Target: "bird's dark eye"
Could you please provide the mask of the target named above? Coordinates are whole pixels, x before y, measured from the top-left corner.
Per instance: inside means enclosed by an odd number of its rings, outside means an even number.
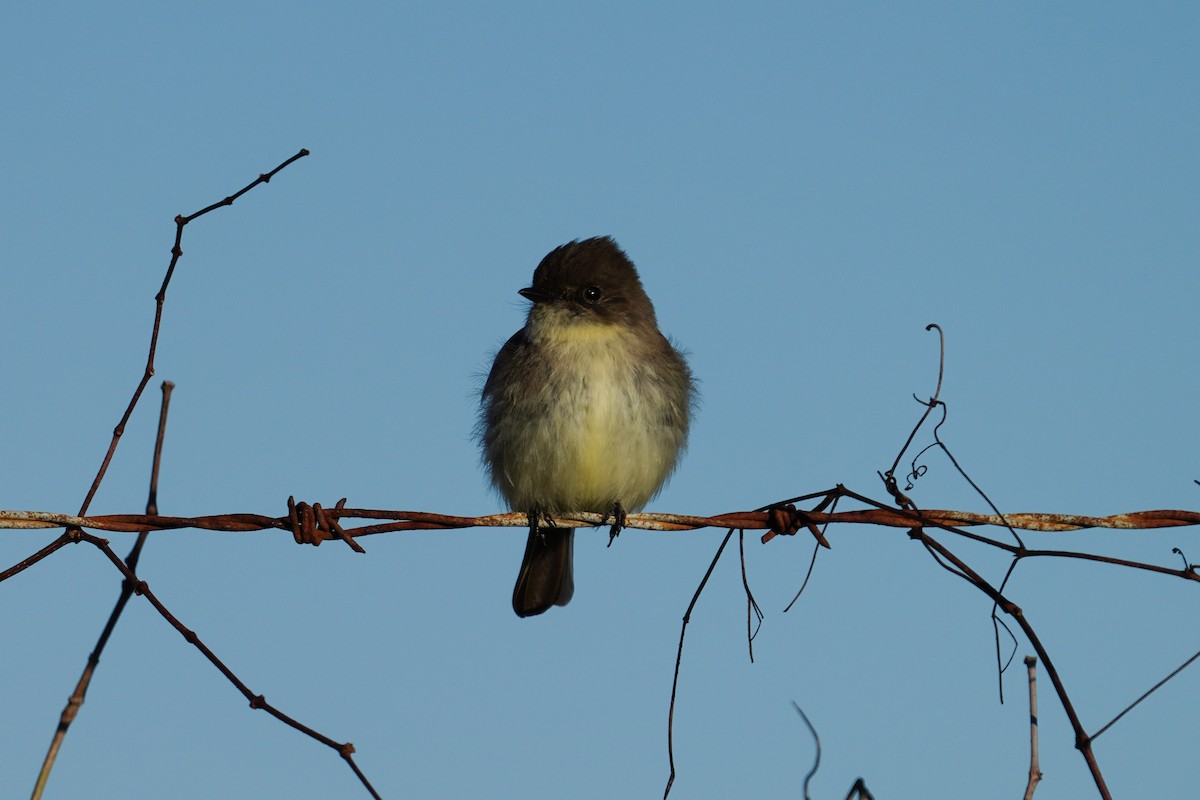
[[[602,290],[598,287],[593,285],[585,288],[582,292],[582,297],[586,302],[594,304],[602,298],[603,294]]]

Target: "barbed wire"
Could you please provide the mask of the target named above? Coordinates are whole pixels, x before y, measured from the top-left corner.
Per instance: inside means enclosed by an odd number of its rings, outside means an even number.
[[[1069,532],[1090,529],[1144,530],[1200,525],[1200,512],[1174,509],[1149,510],[1101,516],[1047,513],[1008,513],[1001,515],[942,509],[869,508],[837,512],[795,512],[815,525],[860,524],[907,528],[917,525],[957,528],[992,526],[1043,532]],[[44,529],[76,527],[113,532],[132,533],[190,529],[226,532],[289,531],[302,543],[317,544],[340,537],[314,518],[314,526],[297,525],[289,516],[274,517],[251,513],[230,513],[187,517],[139,514],[117,514],[82,516],[39,511],[0,510],[0,529]],[[528,528],[528,514],[516,512],[471,516],[412,511],[354,508],[327,508],[292,502],[298,510],[320,508],[327,520],[373,519],[391,522],[341,530],[349,538],[399,531],[441,530],[477,527],[507,527]],[[662,513],[628,513],[623,528],[667,532],[715,528],[766,530],[764,542],[785,531],[777,529],[779,510],[732,512],[709,516]],[[582,512],[543,516],[559,527],[595,527],[608,524],[612,517],[596,513]]]

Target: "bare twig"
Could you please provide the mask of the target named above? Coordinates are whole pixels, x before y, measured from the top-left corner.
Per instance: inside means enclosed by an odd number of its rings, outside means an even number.
[[[1091,738],[1095,740],[1134,708],[1192,664],[1200,657],[1200,651],[1191,656],[1178,667],[1140,696],[1119,713],[1111,720],[1096,731]]]
[[[37,778],[31,798],[37,800],[42,796],[62,743],[70,726],[84,703],[87,691],[104,649],[128,601],[133,593],[133,584],[125,578],[114,607],[88,659],[74,690],[60,716],[59,722]],[[150,489],[147,505],[147,514],[157,514],[157,485],[170,398],[174,384],[165,380],[162,386],[163,394],[150,480]],[[142,531],[124,562],[130,572],[134,572],[148,534]]]
[[[793,598],[784,609],[784,613],[788,612],[799,599],[805,590],[812,576],[817,557],[820,552],[823,535],[817,541],[817,546],[815,546],[804,578],[799,588]],[[827,504],[831,511],[836,510],[837,505],[842,496],[836,489],[826,494],[826,498],[819,507],[823,510]],[[811,520],[812,512],[807,515]],[[828,527],[827,522],[822,531]]]
[[[1037,659],[1032,656],[1027,656],[1024,661],[1027,667],[1029,691],[1031,752],[1028,781],[1023,800],[1032,800],[1037,785],[1042,778],[1039,762],[1038,731],[1038,712],[1036,682],[1036,669]]]
[[[668,742],[669,776],[664,792],[664,800],[669,794],[676,775],[673,746],[673,722],[682,657],[684,638],[693,611],[724,550],[735,530],[729,528],[697,588],[684,614],[677,649],[677,655],[669,707],[668,720]]]
[[[0,583],[32,566],[64,546],[74,542],[73,533],[79,531],[78,527],[70,526],[67,531],[52,542],[26,558],[0,573]]]
[[[746,628],[749,659],[753,664],[754,658],[753,641],[761,627],[764,619],[764,614],[755,599],[749,584],[749,580],[747,572],[744,546],[745,532],[739,530],[739,558],[743,588],[745,593],[747,606],[746,615]]]
[[[922,401],[914,395],[914,399],[926,408],[924,413],[913,428],[904,444],[900,449],[891,467],[885,473],[879,473],[889,491],[901,507],[907,507],[911,505],[903,494],[899,491],[895,477],[895,471],[905,453],[911,445],[916,435],[932,412],[940,403],[939,398],[944,376],[945,352],[945,337],[941,327],[934,322],[926,326],[925,331],[937,330],[939,337],[939,359],[938,374],[935,391],[928,401]],[[910,475],[916,473],[915,465]]]
[[[799,704],[793,701],[793,706],[803,721],[813,738],[815,746],[815,755],[813,765],[805,777],[803,784],[804,800],[811,800],[810,787],[811,781],[819,769],[822,754],[820,738],[815,728]]]
[[[160,415],[152,464],[150,485],[146,509],[147,515],[158,515],[157,499],[158,493],[158,483],[166,425],[169,409],[170,397],[175,385],[170,381],[163,381],[161,388],[163,394]],[[135,567],[131,564],[131,569]]]
[[[349,743],[338,743],[279,711],[268,703],[262,695],[254,695],[194,633],[183,626],[136,575],[136,565],[147,535],[154,527],[142,527],[136,544],[125,561],[116,556],[106,540],[83,532],[80,526],[66,523],[67,530],[59,539],[0,575],[0,581],[27,568],[67,543],[86,541],[99,548],[121,573],[124,579],[122,592],[76,687],[63,712],[33,793],[35,800],[41,796],[63,738],[84,700],[85,694],[102,652],[129,598],[135,593],[144,596],[158,612],[207,658],[250,702],[251,707],[262,709],[286,724],[336,750],[374,798],[379,796],[353,759],[354,747]],[[166,293],[177,264],[183,253],[181,245],[184,227],[190,222],[218,208],[230,205],[257,185],[269,182],[274,175],[293,162],[308,155],[309,151],[304,148],[269,172],[263,173],[237,192],[190,215],[175,217],[176,230],[171,259],[161,286],[155,297],[156,307],[144,373],[114,431],[108,448],[78,513],[81,518],[87,511],[106,474],[124,430],[154,371],[154,362]],[[157,517],[157,479],[170,385],[164,384],[164,404],[160,422],[146,517]],[[319,506],[315,509],[322,525],[332,535],[342,535],[336,519],[328,522]],[[37,524],[21,524],[17,527],[44,527]],[[23,515],[27,521],[44,515],[35,515]],[[353,546],[357,547],[349,538],[342,536]]]
[[[803,580],[799,588],[793,598],[783,610],[785,614],[793,607],[805,590],[810,580],[814,570],[816,560],[820,550],[820,546],[814,546],[811,558]]]
[[[954,571],[993,600],[1001,610],[1017,622],[1044,665],[1074,732],[1076,746],[1084,757],[1100,795],[1105,800],[1112,799],[1091,746],[1091,739],[1086,732],[1055,666],[1033,627],[1020,607],[1007,598],[968,565],[921,528],[913,528],[909,535],[920,542],[928,549],[953,566]]]
[[[134,593],[145,598],[157,612],[208,660],[249,702],[251,708],[262,710],[290,727],[335,750],[348,764],[361,783],[375,799],[380,797],[353,759],[354,747],[350,742],[339,743],[282,712],[266,701],[263,695],[254,693],[200,638],[195,632],[182,624],[151,590],[147,582],[140,579],[112,550],[107,540],[85,533],[80,533],[78,538],[98,548],[132,585]]]
[[[300,151],[267,173],[260,174],[256,179],[235,193],[188,216],[179,215],[175,218],[176,230],[171,259],[161,286],[155,297],[156,307],[147,359],[143,375],[114,431],[110,444],[78,513],[81,517],[86,513],[106,473],[127,424],[144,390],[154,373],[154,362],[166,293],[177,264],[183,253],[181,244],[184,227],[190,222],[218,208],[230,205],[241,196],[260,184],[269,182],[273,176],[293,162],[310,154],[306,148]]]
[[[857,797],[857,800],[874,800],[873,796],[867,788],[862,778],[860,776],[852,786],[845,800],[853,800]]]

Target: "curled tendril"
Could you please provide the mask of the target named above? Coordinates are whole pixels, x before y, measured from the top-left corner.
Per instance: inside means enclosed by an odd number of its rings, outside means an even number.
[[[1187,558],[1185,553],[1178,547],[1172,547],[1172,553],[1179,555],[1184,563],[1184,571],[1195,572],[1200,569],[1200,565],[1191,563]]]

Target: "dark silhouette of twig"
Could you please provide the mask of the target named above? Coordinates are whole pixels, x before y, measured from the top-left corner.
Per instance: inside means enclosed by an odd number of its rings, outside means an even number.
[[[133,594],[133,583],[124,578],[118,598],[78,681],[62,713],[55,733],[38,775],[32,795],[32,800],[39,800],[42,796],[60,748],[68,730],[85,701],[86,693],[105,647],[128,601]],[[157,485],[170,398],[174,384],[165,380],[162,385],[163,394],[151,472],[149,497],[147,503],[147,514],[157,515]],[[136,566],[149,532],[140,532],[136,541],[124,563],[130,572],[136,572]]]
[[[910,537],[919,541],[934,558],[935,563],[967,581],[994,600],[991,615],[994,627],[999,621],[998,613],[1002,611],[1016,620],[1042,660],[1075,733],[1076,746],[1083,755],[1102,798],[1108,799],[1110,795],[1089,739],[1050,657],[1021,608],[1004,596],[1003,592],[1018,562],[1027,552],[1024,543],[993,501],[967,473],[941,439],[940,430],[947,417],[946,405],[939,397],[944,366],[945,338],[942,329],[935,324],[925,329],[937,328],[940,345],[938,390],[926,405],[926,409],[904,447],[911,445],[916,432],[924,423],[933,407],[941,407],[942,417],[933,428],[934,445],[943,451],[958,473],[988,505],[1017,542],[1016,547],[1005,547],[1016,557],[1009,566],[999,587],[994,587],[947,548],[927,533],[924,526],[914,526],[909,533]],[[898,491],[894,477],[894,466],[904,454],[902,450],[892,468],[886,473],[881,473],[885,487],[902,508],[916,511],[916,506],[910,498]],[[1002,675],[1009,664],[1002,663],[997,628],[996,639],[998,672]],[[914,460],[913,475],[917,473]]]
[[[894,475],[897,467],[927,418],[938,405],[944,374],[944,334],[940,326],[935,323],[931,323],[925,327],[926,331],[937,329],[939,336],[940,350],[937,381],[934,393],[928,401],[922,401],[914,394],[913,398],[927,409],[913,428],[904,444],[900,449],[891,467],[885,472],[880,474],[889,490],[897,500],[901,507],[906,507],[905,499],[899,492]],[[910,476],[917,472],[915,465],[910,472]]]
[[[64,546],[73,542],[72,532],[80,530],[73,526],[67,526],[67,531],[52,542],[26,558],[0,573],[0,583],[32,566]]]
[[[942,418],[933,428],[934,443],[921,451],[916,458],[934,446],[941,449],[959,474],[989,506],[1016,542],[1015,546],[990,540],[985,543],[1009,551],[1014,557],[998,587],[993,588],[924,531],[922,526],[913,527],[909,536],[920,540],[939,564],[985,591],[993,600],[992,618],[996,637],[998,672],[1002,675],[1015,652],[1015,643],[1007,663],[1002,663],[998,626],[1009,627],[998,617],[1001,610],[1016,620],[1040,654],[1075,732],[1076,746],[1082,753],[1102,797],[1108,797],[1108,790],[1095,757],[1092,742],[1110,726],[1198,658],[1200,653],[1196,654],[1144,694],[1089,738],[1075,712],[1054,666],[1020,608],[1005,598],[1004,592],[1019,562],[1024,558],[1052,556],[1090,560],[1190,578],[1195,572],[1185,558],[1183,571],[1091,554],[1044,550],[1029,551],[1008,518],[967,473],[941,438],[940,430],[947,417],[946,405],[939,398],[944,357],[944,334],[935,324],[941,338],[938,389],[903,447],[908,447],[936,404],[942,408]],[[911,499],[897,490],[893,475],[895,466],[903,454],[902,450],[892,469],[881,475],[889,492],[903,509],[917,511]],[[1040,775],[1036,770],[1036,732],[1035,728],[1034,755],[1026,797],[1031,797]],[[911,478],[924,473],[924,467],[917,467],[915,458]],[[1033,662],[1032,657],[1028,661],[1032,692]],[[1003,703],[1003,684],[1000,680],[1001,699]],[[980,542],[981,537],[970,537]]]
[[[817,544],[814,548],[806,573],[801,585],[792,599],[784,609],[784,613],[788,612],[800,598],[807,586],[813,573],[817,557],[821,549],[821,544],[828,526],[828,521],[822,527],[822,536],[817,538]],[[818,510],[828,506],[831,512],[835,511],[841,496],[835,489],[826,493],[822,501],[818,506]],[[812,512],[807,512],[811,523]]]
[[[917,466],[916,461],[928,450],[938,448],[944,453],[958,473],[987,504],[1001,521],[1017,543],[1019,550],[1025,550],[1024,542],[1008,522],[998,507],[961,465],[941,437],[941,429],[948,419],[948,407],[940,398],[945,362],[945,334],[939,325],[931,324],[925,330],[936,329],[939,336],[939,369],[937,386],[933,397],[928,401],[926,411],[921,417],[905,445],[906,449],[935,406],[941,409],[941,419],[934,425],[932,433],[934,441],[914,457],[908,489],[912,489],[912,481],[925,472],[924,468]],[[999,616],[997,607],[994,603],[991,614],[996,651],[997,683],[1000,702],[1004,702],[1003,676],[1016,653],[1016,642],[1011,631]],[[916,509],[910,497],[900,495],[896,489],[891,469],[885,479],[885,485],[901,506]],[[1013,648],[1006,660],[1002,655],[999,630],[1001,626],[1005,628],[1013,642]],[[1008,569],[998,588],[1000,592],[1004,591],[1021,557],[1019,553]],[[903,454],[903,449],[893,464],[893,469]]]
[[[810,580],[814,570],[815,562],[820,551],[820,546],[814,546],[812,555],[802,583],[792,599],[783,610],[785,614],[793,607],[805,590]]]
[[[146,508],[148,515],[155,515],[159,514],[157,501],[158,491],[158,484],[166,425],[169,409],[170,397],[175,385],[169,381],[164,381],[161,387],[163,395],[152,463],[150,485]],[[131,569],[135,569],[135,565],[130,565]],[[143,541],[139,536],[139,542]]]
[[[64,736],[82,703],[101,654],[129,598],[134,594],[144,596],[157,611],[208,659],[250,702],[251,707],[261,709],[293,728],[338,751],[367,790],[375,799],[379,796],[353,759],[354,747],[349,743],[338,743],[281,712],[267,702],[262,695],[256,695],[191,631],[182,625],[150,590],[148,584],[136,576],[136,565],[150,528],[141,529],[137,542],[126,560],[122,561],[105,540],[84,532],[80,526],[68,524],[66,532],[55,542],[1,574],[0,581],[21,571],[67,543],[85,541],[100,549],[121,573],[124,579],[122,591],[77,686],[60,718],[60,722],[33,793],[35,800],[40,797]],[[289,164],[309,154],[305,148],[269,172],[263,173],[237,192],[190,215],[175,217],[176,230],[171,259],[161,286],[155,297],[156,307],[146,363],[142,377],[116,427],[106,453],[77,515],[85,515],[106,474],[124,430],[154,371],[154,362],[167,288],[183,252],[181,245],[184,227],[190,222],[218,208],[230,205],[247,192],[270,179]],[[170,386],[164,383],[164,402],[152,471],[151,486],[147,506],[147,517],[157,517],[157,480]],[[323,510],[317,505],[316,515],[325,529],[362,550],[342,533],[336,519],[331,522],[325,518]]]
[[[1019,644],[1011,629],[1003,620],[997,612],[996,604],[994,602],[990,617],[992,622],[996,661],[997,665],[997,684],[999,701],[1002,705],[1005,701],[1004,693],[1003,676],[1006,672],[1018,650]],[[1003,592],[1020,561],[1019,557],[1011,561],[998,588]],[[1010,641],[1011,649],[1006,660],[1003,656],[1000,633],[1001,627],[1007,633]]]
[[[745,532],[739,530],[739,559],[743,589],[746,596],[747,608],[746,618],[747,626],[747,638],[749,658],[752,664],[754,661],[753,641],[761,627],[764,619],[764,614],[755,599],[749,584],[747,572],[744,546]]]
[[[274,175],[295,161],[310,154],[307,149],[302,149],[267,173],[260,174],[256,179],[235,193],[188,216],[179,215],[175,217],[176,231],[169,264],[161,286],[155,297],[156,308],[147,359],[143,375],[114,431],[108,449],[80,508],[78,515],[82,516],[86,513],[106,473],[127,424],[144,390],[154,374],[154,361],[167,289],[179,260],[183,254],[181,244],[184,227],[192,221],[218,208],[230,205],[244,194],[260,184],[269,182]]]
[[[1185,570],[1193,572],[1200,571],[1200,565],[1190,563],[1181,548],[1177,547],[1172,547],[1172,553],[1179,555],[1183,561]]]
[[[680,635],[678,643],[676,661],[669,706],[667,734],[668,742],[669,775],[664,792],[664,800],[669,794],[676,775],[673,745],[673,722],[682,657],[684,639],[691,615],[723,552],[734,532],[731,527],[724,537],[698,586],[683,616]]]
[[[1200,651],[1191,656],[1165,677],[1131,703],[1106,724],[1102,726],[1091,736],[1092,741],[1097,738],[1138,705],[1193,663],[1200,657]]]
[[[820,738],[815,728],[799,704],[792,700],[792,705],[799,715],[813,738],[815,746],[815,755],[813,765],[804,778],[803,787],[804,796],[805,800],[811,800],[810,787],[811,781],[819,769],[822,751]]]
[[[873,796],[867,788],[861,776],[855,782],[846,796],[845,800],[874,800]]]
[[[822,497],[816,509],[823,509],[836,500],[837,488],[825,492],[815,493],[760,507],[754,514],[765,514],[765,521],[768,532],[763,538],[764,543],[776,535],[791,535],[797,533],[801,526],[807,527],[820,546],[830,547],[822,532],[818,530],[809,518],[807,513],[796,509],[793,503]],[[676,775],[673,746],[673,721],[682,657],[684,637],[694,608],[726,546],[735,529],[730,527],[699,584],[684,615],[679,639],[668,714],[668,744],[669,776],[664,792],[664,800],[669,794]],[[750,630],[750,615],[752,610],[758,613],[761,622],[762,612],[754,600],[744,568],[744,552],[741,548],[745,530],[739,529],[739,550],[742,555],[742,580],[748,603],[747,620],[747,629],[750,642],[750,658],[753,663],[752,634]],[[662,519],[665,515],[648,515]]]
[[[955,572],[988,596],[1006,614],[1015,620],[1043,663],[1074,732],[1076,747],[1083,755],[1099,792],[1103,800],[1112,800],[1091,745],[1091,739],[1086,733],[1067,691],[1050,656],[1033,627],[1019,606],[1007,598],[968,565],[920,527],[910,530],[910,535],[954,567]]]
[[[362,784],[375,799],[380,797],[353,759],[354,747],[350,742],[340,743],[285,714],[269,703],[262,694],[255,694],[200,638],[195,632],[182,624],[151,590],[147,582],[139,578],[116,554],[105,539],[81,532],[78,539],[91,544],[100,550],[104,555],[133,586],[134,593],[146,599],[165,620],[183,636],[186,641],[198,649],[202,654],[249,702],[251,708],[262,710],[290,727],[335,750],[349,765]]]

